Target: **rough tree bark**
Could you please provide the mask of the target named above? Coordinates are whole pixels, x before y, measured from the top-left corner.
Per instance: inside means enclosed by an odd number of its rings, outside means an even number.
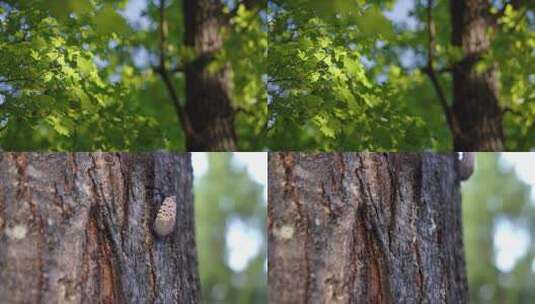
[[[47,154],[43,153],[2,153],[0,157],[0,300],[14,303],[199,303],[199,283],[194,232],[192,192],[192,169],[189,154],[176,155],[161,153],[146,154],[104,153]],[[164,196],[177,195],[177,221],[174,232],[163,239],[156,238],[151,226]]]
[[[454,154],[400,154],[334,153],[326,154],[270,153],[269,162],[268,249],[269,268],[268,273],[269,285],[268,296],[271,303],[467,303],[467,291],[461,221],[461,198]]]
[[[503,111],[499,103],[499,89],[498,66],[492,66],[484,72],[477,72],[475,68],[476,64],[489,49],[491,41],[488,31],[495,27],[496,23],[495,17],[490,15],[491,0],[450,0],[450,9],[452,29],[451,38],[452,44],[461,48],[464,52],[464,58],[453,67],[453,94],[454,98],[452,110],[461,133],[453,137],[455,151],[502,151],[504,147],[504,136],[502,122]]]
[[[234,111],[232,106],[230,82],[230,69],[229,65],[222,67],[218,72],[212,72],[207,69],[208,64],[223,45],[223,39],[220,33],[226,22],[223,13],[223,1],[205,0],[183,0],[185,31],[185,45],[191,47],[196,53],[197,59],[186,67],[186,91],[187,99],[185,108],[192,125],[194,133],[198,136],[187,138],[187,151],[234,151],[236,147],[236,133],[234,127]]]

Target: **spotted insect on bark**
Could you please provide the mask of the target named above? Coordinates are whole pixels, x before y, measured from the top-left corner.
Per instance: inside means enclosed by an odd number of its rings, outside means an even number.
[[[176,220],[176,196],[169,196],[171,197],[166,197],[161,206],[156,216],[154,223],[154,230],[158,237],[162,238],[166,236],[171,233],[174,229],[175,224]]]

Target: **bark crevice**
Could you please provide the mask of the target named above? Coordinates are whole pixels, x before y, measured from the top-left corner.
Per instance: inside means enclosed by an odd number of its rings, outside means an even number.
[[[103,303],[199,303],[199,286],[193,224],[192,172],[189,154],[154,153],[150,154],[66,153],[3,153],[0,162],[0,228],[0,282],[0,298],[15,303],[85,303],[97,301]],[[155,184],[165,195],[176,194],[179,204],[177,211],[180,233],[172,233],[164,240],[156,240],[151,229],[152,220],[161,201],[153,195]]]
[[[275,303],[403,303],[468,303],[463,251],[459,185],[454,167],[456,154],[435,154],[323,153],[314,154],[298,153],[271,153],[269,157],[269,180],[270,188],[268,222],[269,300]],[[303,226],[303,216],[307,219],[307,227]],[[304,263],[306,255],[310,261]],[[442,216],[442,221],[434,220]]]

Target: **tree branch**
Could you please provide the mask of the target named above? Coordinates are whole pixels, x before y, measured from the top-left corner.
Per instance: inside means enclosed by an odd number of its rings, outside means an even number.
[[[447,121],[448,125],[454,136],[463,136],[459,126],[454,114],[451,108],[448,104],[446,97],[438,79],[437,74],[434,68],[434,62],[436,43],[436,36],[435,25],[434,25],[432,12],[433,0],[428,0],[427,15],[428,48],[427,66],[421,69],[425,73],[428,75],[437,94],[441,106]]]
[[[502,110],[502,114],[510,113],[515,116],[519,117],[524,118],[525,114],[520,111],[517,110],[510,107],[504,107]]]
[[[21,81],[35,81],[35,79],[31,78],[0,78],[0,83],[5,83]]]
[[[187,138],[188,137],[197,137],[194,131],[190,120],[180,102],[176,89],[170,76],[169,77],[170,71],[167,70],[166,63],[166,53],[165,44],[167,36],[167,25],[165,19],[165,0],[160,0],[159,13],[159,66],[154,69],[162,78],[171,98],[177,115],[182,128]]]
[[[185,67],[181,65],[178,65],[171,69],[170,70],[169,72],[173,74],[177,73],[181,73],[185,72]]]
[[[255,115],[254,111],[253,111],[246,109],[243,107],[237,106],[239,107],[234,108],[234,111],[235,115],[242,113],[248,116],[254,117]]]
[[[184,73],[186,69],[184,66],[180,65],[179,65],[172,68],[167,68],[167,72],[172,75],[176,74],[177,73]],[[151,66],[153,71],[159,74],[161,74],[163,71],[160,66],[161,65],[156,66],[152,65],[154,66]]]
[[[447,66],[445,67],[439,68],[434,71],[439,74],[449,73],[453,73],[453,67],[449,66]]]

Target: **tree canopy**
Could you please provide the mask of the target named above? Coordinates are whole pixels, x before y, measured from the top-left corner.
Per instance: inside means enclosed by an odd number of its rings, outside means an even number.
[[[191,0],[97,0],[25,1],[0,0],[0,54],[4,60],[0,64],[0,146],[6,150],[155,150],[352,150],[392,151],[449,150],[529,150],[535,146],[535,120],[535,7],[532,1],[520,0],[483,1],[435,0],[294,0],[195,1]],[[399,12],[400,3],[410,8],[407,17]],[[217,22],[215,30],[198,31],[197,26],[212,26]],[[132,16],[127,13],[134,5],[142,13]],[[188,25],[201,17],[209,19]]]
[[[406,5],[413,5],[409,16],[401,18],[392,10],[397,1],[385,0],[348,0],[322,1],[303,0],[293,1],[277,0],[271,2],[269,8],[268,93],[269,121],[269,142],[272,148],[279,149],[286,146],[293,150],[305,149],[310,150],[452,150],[456,124],[453,103],[454,87],[452,75],[455,69],[461,69],[471,54],[451,42],[457,39],[452,31],[451,15],[461,12],[449,9],[459,1],[402,1]],[[535,52],[535,17],[533,4],[526,1],[496,2],[481,15],[496,24],[485,29],[491,41],[489,49],[480,53],[470,69],[483,76],[491,67],[499,67],[499,116],[503,115],[503,127],[505,131],[505,148],[511,150],[526,150],[533,147],[535,140],[534,120],[535,116]],[[476,93],[482,89],[474,86],[471,91]],[[461,121],[461,126],[470,125],[471,122]]]
[[[168,69],[170,82],[180,103],[184,107],[186,96],[184,69],[197,58],[194,50],[184,44],[185,31],[182,1],[71,0],[51,1],[8,0],[0,2],[0,138],[2,150],[148,150],[162,149],[185,150],[185,136],[170,96],[170,91],[158,73],[160,55],[165,52],[165,65]],[[205,68],[212,73],[217,73],[222,66],[230,66],[231,105],[235,112],[234,122],[240,150],[254,150],[264,146],[261,134],[264,130],[267,115],[266,94],[262,78],[265,72],[267,39],[264,7],[231,1],[220,4],[220,17],[229,25],[219,29],[225,43],[213,56]],[[137,18],[128,18],[126,11],[129,5],[139,5],[141,13]],[[161,21],[160,8],[162,3],[166,19]],[[165,41],[161,40],[160,33],[165,33]]]

